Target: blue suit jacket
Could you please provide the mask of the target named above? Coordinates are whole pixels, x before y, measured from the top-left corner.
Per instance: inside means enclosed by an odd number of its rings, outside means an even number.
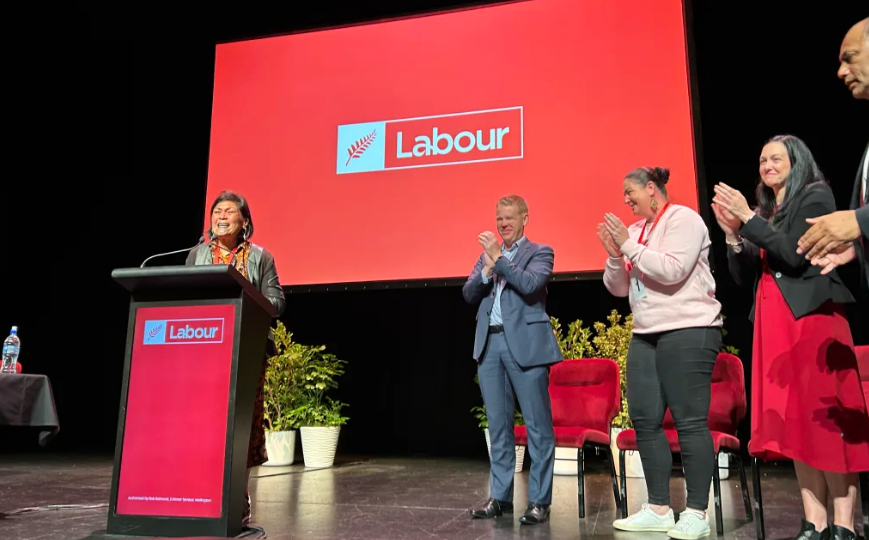
[[[494,276],[499,274],[507,281],[500,298],[505,337],[510,351],[520,366],[527,367],[554,364],[564,360],[545,309],[548,282],[553,270],[554,252],[550,246],[532,243],[526,238],[519,246],[512,262],[506,257],[500,257],[487,284],[482,283],[483,256],[481,255],[463,288],[463,296],[470,305],[479,302],[473,358],[478,361],[482,358],[488,336],[489,318],[495,298]]]

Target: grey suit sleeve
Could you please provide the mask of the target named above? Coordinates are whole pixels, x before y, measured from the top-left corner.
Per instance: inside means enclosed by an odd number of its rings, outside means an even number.
[[[478,302],[488,294],[493,284],[494,280],[490,279],[484,282],[482,276],[483,260],[483,256],[481,255],[474,267],[468,279],[464,285],[462,290],[463,296],[467,303],[474,304]]]
[[[275,317],[279,317],[283,312],[286,305],[284,293],[281,286],[274,258],[270,253],[264,255],[262,263],[260,290],[269,301],[276,309]]]
[[[189,252],[185,262],[185,266],[194,266],[195,264],[196,254],[198,251],[198,249],[194,249]]]
[[[545,287],[552,275],[554,263],[554,250],[548,246],[541,246],[532,256],[528,264],[524,270],[519,268],[505,256],[500,257],[495,264],[495,271],[502,275],[507,282],[516,291],[524,295],[531,294]]]
[[[869,205],[867,205],[862,207],[855,210],[856,215],[859,227],[864,238],[869,242]]]

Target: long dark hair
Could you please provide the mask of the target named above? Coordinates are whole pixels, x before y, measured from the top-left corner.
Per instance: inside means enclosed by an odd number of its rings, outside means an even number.
[[[786,134],[773,137],[767,141],[765,145],[774,142],[782,143],[785,147],[790,161],[790,171],[785,180],[785,196],[780,206],[776,209],[777,204],[774,191],[760,180],[756,189],[756,197],[758,205],[756,212],[763,218],[769,220],[772,216],[771,223],[777,223],[783,220],[789,211],[793,199],[814,184],[827,183],[806,143],[796,136]]]
[[[254,227],[249,206],[245,198],[241,195],[232,191],[222,191],[216,198],[211,206],[210,213],[213,214],[214,210],[219,203],[224,202],[235,202],[242,217],[248,221],[247,226],[242,229],[242,233],[246,240],[250,240],[254,232]],[[209,229],[209,236],[213,237],[213,232]]]

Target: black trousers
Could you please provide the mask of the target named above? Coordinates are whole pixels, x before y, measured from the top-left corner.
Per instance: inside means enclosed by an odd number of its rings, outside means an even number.
[[[650,504],[670,505],[669,479],[672,467],[672,455],[662,426],[665,412],[669,408],[674,419],[680,442],[688,492],[687,507],[701,511],[707,508],[715,458],[707,420],[710,405],[711,377],[722,339],[720,328],[714,327],[680,329],[656,334],[633,334],[627,358],[627,396],[629,412],[637,437],[637,442],[646,480]]]

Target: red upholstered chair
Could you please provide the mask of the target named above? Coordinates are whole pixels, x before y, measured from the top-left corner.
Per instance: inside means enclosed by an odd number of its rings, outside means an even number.
[[[865,401],[868,409],[869,407],[869,346],[856,346],[858,369],[860,374]],[[869,473],[864,472],[859,474],[860,494],[862,502],[863,530],[863,538],[869,540]]]
[[[16,363],[16,373],[20,374],[23,370],[21,363]]]
[[[619,368],[617,363],[610,359],[593,358],[589,359],[566,360],[553,366],[550,373],[549,386],[556,446],[577,448],[578,490],[579,518],[585,518],[584,477],[584,448],[602,449],[608,456],[612,480],[613,493],[617,508],[620,503],[613,456],[611,449],[610,427],[621,406],[621,392]],[[516,445],[527,445],[527,430],[525,426],[516,426],[515,431]]]
[[[761,478],[760,467],[764,461],[792,461],[788,458],[779,454],[766,453],[764,460],[752,455],[752,464],[753,488],[755,496],[755,510],[757,515],[756,526],[756,535],[759,540],[765,540],[765,529],[760,478]],[[857,364],[864,396],[868,407],[869,405],[869,346],[857,346],[856,350]],[[859,474],[860,496],[862,503],[863,525],[863,538],[869,539],[869,473],[864,472]]]
[[[743,365],[739,358],[731,354],[721,352],[718,356],[713,370],[710,406],[708,422],[712,437],[716,463],[713,472],[713,483],[716,526],[717,535],[723,535],[723,518],[721,510],[721,493],[718,460],[719,453],[723,452],[730,455],[738,469],[747,518],[751,522],[753,517],[744,468],[740,453],[740,442],[736,435],[739,424],[744,419],[746,412],[746,395]],[[616,444],[619,450],[620,467],[621,501],[621,516],[628,517],[626,490],[625,451],[638,451],[635,429],[621,431],[617,438]],[[674,421],[668,409],[665,414],[663,425],[672,453],[682,453]]]

